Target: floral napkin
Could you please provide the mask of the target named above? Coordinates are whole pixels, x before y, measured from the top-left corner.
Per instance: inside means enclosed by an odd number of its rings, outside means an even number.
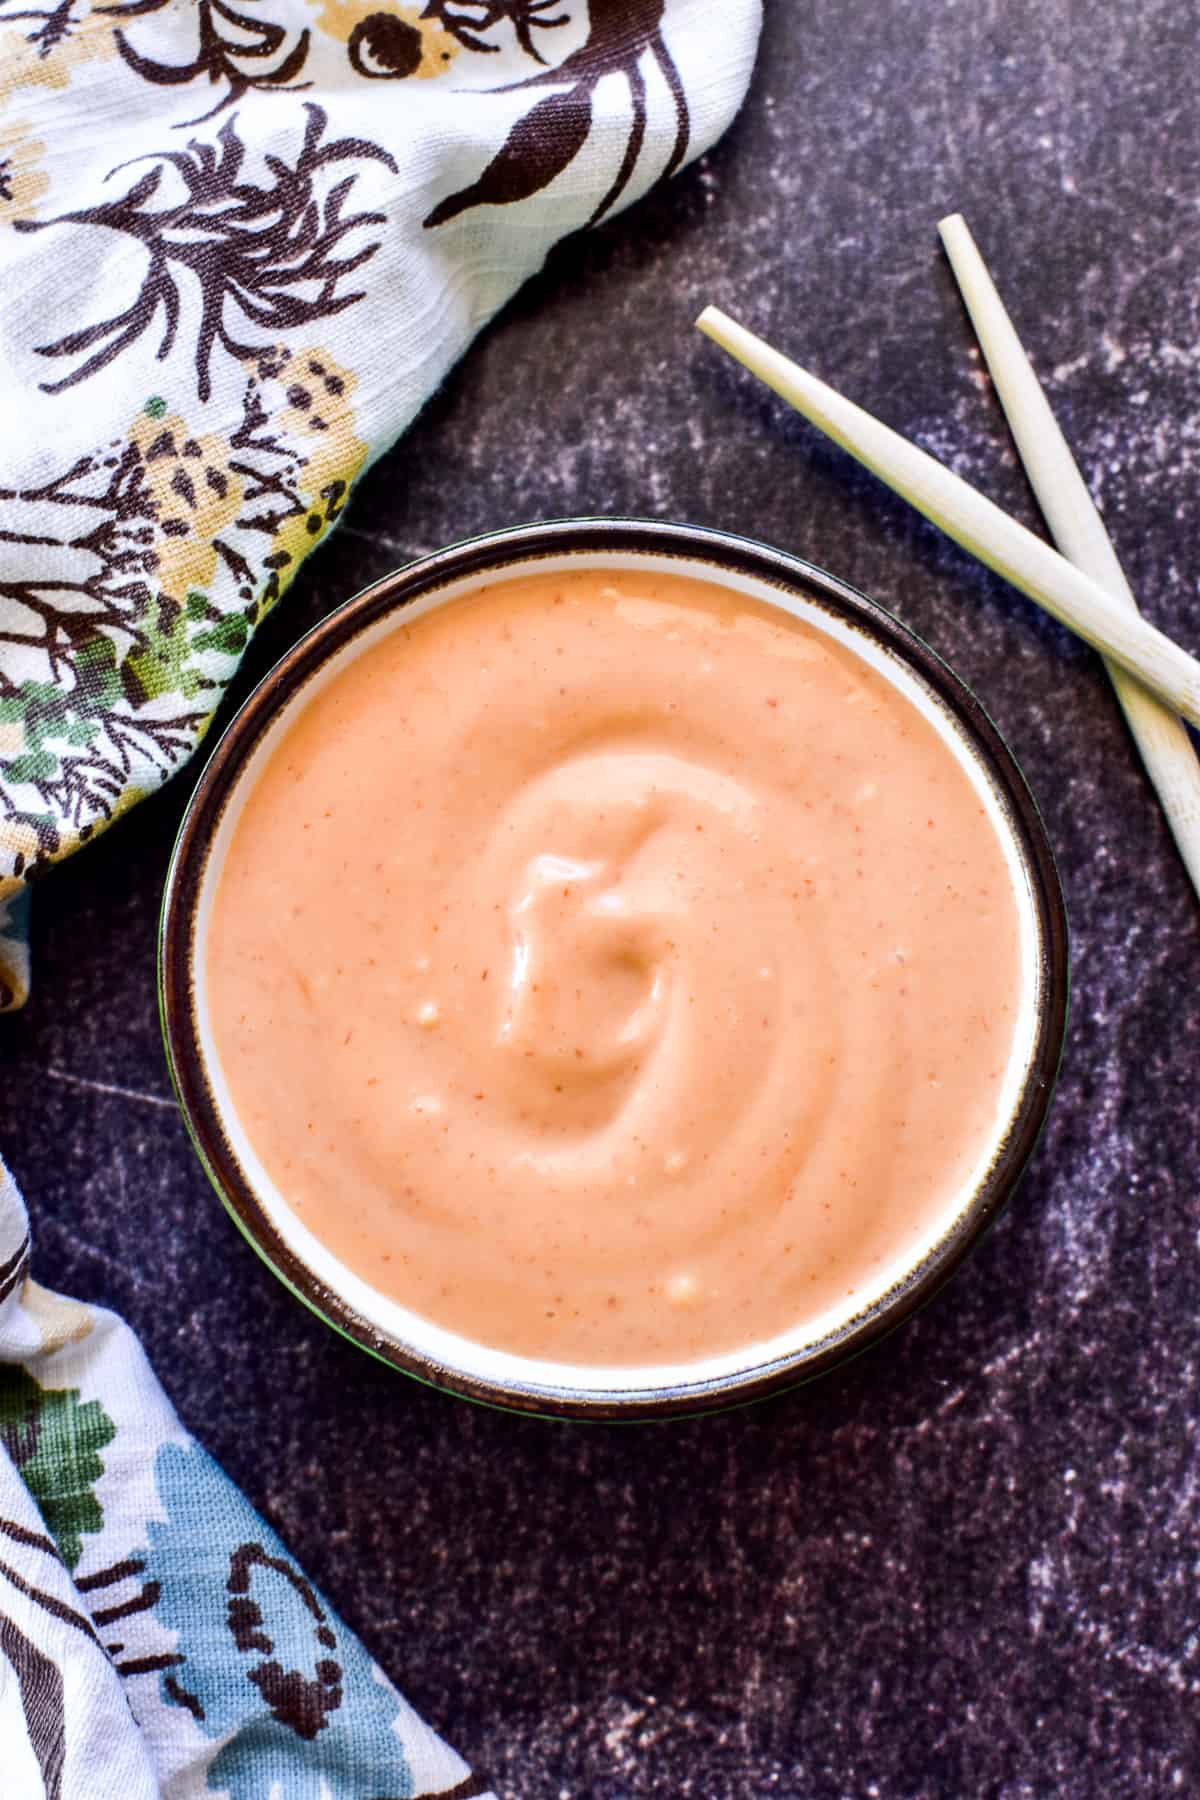
[[[152,1796],[228,1795],[230,1800],[399,1800],[403,1795],[482,1796],[491,1791],[412,1711],[232,1483],[178,1422],[131,1331],[113,1314],[50,1294],[28,1276],[29,1237],[21,1200],[0,1165],[0,1792],[6,1800],[131,1800]]]
[[[0,931],[0,1002],[20,1003],[26,979],[10,905],[26,878],[76,848],[181,766],[203,734],[251,634],[340,515],[358,476],[398,436],[478,331],[567,232],[608,215],[709,146],[730,120],[747,83],[758,29],[758,0],[427,0],[406,5],[354,0],[0,0],[0,686],[0,903],[11,902]]]
[[[476,333],[567,232],[609,215],[711,145],[741,102],[757,44],[758,0],[49,0],[0,0],[0,1010],[21,1004],[28,987],[27,884],[168,778],[195,749],[254,629],[342,514],[358,476],[404,429]],[[0,1164],[0,1788],[5,1800],[94,1800],[223,1795],[239,1800],[379,1800],[488,1791],[406,1705],[240,1495],[177,1422],[128,1329],[110,1314],[52,1296],[29,1280],[25,1209]]]

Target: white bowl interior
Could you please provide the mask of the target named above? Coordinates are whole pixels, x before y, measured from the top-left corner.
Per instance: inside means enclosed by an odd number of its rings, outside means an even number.
[[[723,1383],[806,1352],[837,1337],[929,1259],[966,1213],[1011,1128],[1036,1051],[1039,1010],[1046,976],[1036,905],[1010,815],[980,755],[954,716],[915,670],[871,635],[804,594],[696,558],[622,551],[554,553],[506,565],[492,577],[476,575],[451,581],[362,630],[289,698],[263,731],[230,793],[207,857],[196,902],[193,959],[198,1049],[222,1128],[265,1217],[291,1253],[321,1287],[339,1296],[377,1338],[491,1388],[616,1398]],[[666,570],[707,580],[784,610],[850,648],[888,679],[929,720],[974,785],[1004,849],[1019,912],[1022,983],[1011,1054],[998,1092],[993,1131],[969,1177],[909,1257],[881,1268],[873,1287],[789,1332],[702,1360],[681,1364],[630,1367],[575,1364],[513,1356],[443,1329],[386,1297],[344,1264],[305,1226],[263,1166],[237,1114],[214,1041],[208,1003],[206,943],[214,896],[232,836],[256,776],[301,708],[341,671],[398,626],[479,586],[488,579],[569,569]]]

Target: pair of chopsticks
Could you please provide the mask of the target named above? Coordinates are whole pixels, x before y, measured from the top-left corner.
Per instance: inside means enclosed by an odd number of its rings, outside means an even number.
[[[965,548],[1100,651],[1194,886],[1200,896],[1200,763],[1181,718],[1200,726],[1200,663],[1142,617],[1107,532],[964,219],[955,214],[938,228],[1028,476],[1061,555],[942,464],[711,306],[697,319],[698,328]]]

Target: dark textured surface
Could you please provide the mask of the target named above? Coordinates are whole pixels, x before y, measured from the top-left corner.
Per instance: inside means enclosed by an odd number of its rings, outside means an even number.
[[[1195,547],[1200,538],[1200,143],[1195,100],[1195,4],[774,0],[758,76],[741,121],[705,164],[592,238],[568,245],[474,350],[407,438],[364,483],[346,527],[305,573],[256,648],[247,678],[337,600],[411,555],[469,531],[565,512],[631,511],[723,525],[796,549],[889,602],[975,685],[1024,762],[1060,857],[1075,934],[1075,1007],[1060,1095],[1041,1151],[1008,1217],[938,1303],[880,1350],[818,1387],[747,1412],[681,1426],[601,1430],[511,1421],[426,1392],[353,1353],[295,1304],[258,1263],[211,1199],[168,1098],[153,997],[155,909],[186,777],[43,888],[35,916],[36,995],[23,1016],[0,1022],[2,1145],[31,1204],[41,1278],[125,1312],[187,1421],[234,1474],[416,1704],[513,1799],[650,1795],[1112,1800],[1200,1792],[1200,1436],[1198,1424],[1200,917],[1098,664],[777,406],[688,327],[702,300],[722,302],[1031,519],[1032,508],[935,242],[936,218],[959,205],[974,225],[1155,620],[1200,649]]]

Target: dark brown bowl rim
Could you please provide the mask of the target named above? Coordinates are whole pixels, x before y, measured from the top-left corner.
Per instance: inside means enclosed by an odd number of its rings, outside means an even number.
[[[816,1377],[874,1344],[923,1306],[957,1269],[1010,1199],[1044,1126],[1062,1052],[1069,999],[1069,941],[1065,905],[1051,847],[1036,803],[1015,759],[980,702],[939,656],[880,604],[798,556],[713,528],[630,519],[571,519],[510,528],[467,540],[420,559],[359,592],[301,637],[259,683],[223,733],[208,760],[181,821],[166,880],[159,932],[159,1003],[169,1071],[195,1150],[222,1201],[252,1246],[280,1279],[326,1323],[379,1359],[426,1383],[468,1399],[527,1414],[606,1420],[690,1415],[748,1402]],[[1002,804],[1033,895],[1041,973],[1034,1051],[1010,1128],[972,1200],[927,1258],[899,1284],[823,1341],[734,1374],[658,1388],[624,1386],[603,1391],[484,1380],[441,1363],[413,1346],[390,1339],[326,1286],[289,1247],[262,1210],[225,1134],[200,1053],[191,965],[197,896],[217,825],[249,752],[277,710],[336,652],[387,613],[453,581],[501,574],[507,566],[536,558],[589,553],[635,554],[703,561],[716,571],[748,576],[803,595],[900,657],[932,692],[981,757]]]

